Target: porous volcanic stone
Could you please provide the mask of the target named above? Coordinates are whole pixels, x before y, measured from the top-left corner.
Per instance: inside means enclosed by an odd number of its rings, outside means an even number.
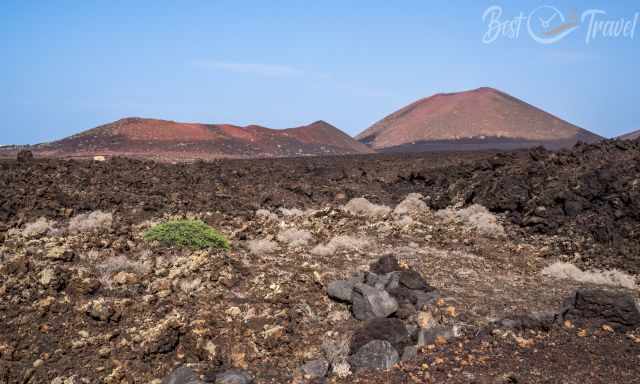
[[[352,299],[352,295],[354,287],[354,282],[347,280],[338,280],[332,282],[328,284],[327,289],[327,293],[331,298],[342,301],[351,303]]]
[[[351,366],[358,371],[358,370],[367,369],[384,370],[389,369],[399,362],[399,356],[398,352],[388,341],[378,340],[373,340],[362,347],[353,355],[349,359]]]
[[[561,313],[563,320],[572,320],[578,322],[585,321],[594,323],[597,325],[607,324],[622,330],[640,326],[640,311],[636,302],[632,296],[624,293],[612,292],[599,289],[579,289],[571,296],[565,300],[563,309]]]
[[[181,366],[177,368],[166,377],[162,380],[162,384],[203,384],[203,382],[199,379],[197,374],[193,370],[185,366]]]
[[[217,375],[215,380],[215,384],[249,384],[253,382],[253,378],[245,371],[236,369],[232,369]]]
[[[432,291],[434,288],[428,285],[426,281],[417,271],[411,270],[402,271],[399,278],[399,284],[409,289],[414,290]]]
[[[357,330],[352,337],[351,346],[351,352],[355,353],[363,346],[374,340],[382,340],[387,341],[392,344],[397,351],[402,351],[406,345],[410,344],[410,335],[404,323],[399,318],[378,318],[366,322],[364,326]]]
[[[300,370],[306,379],[317,379],[322,378],[326,376],[329,368],[329,363],[324,359],[317,359],[308,362],[301,366]]]
[[[397,311],[398,307],[398,302],[384,290],[377,289],[364,284],[355,284],[352,299],[352,311],[354,316],[360,320],[370,320],[376,318],[382,318],[387,317]]]
[[[378,275],[385,274],[396,271],[398,271],[401,269],[398,262],[396,257],[392,255],[385,255],[378,260],[374,263],[370,265],[370,271]]]

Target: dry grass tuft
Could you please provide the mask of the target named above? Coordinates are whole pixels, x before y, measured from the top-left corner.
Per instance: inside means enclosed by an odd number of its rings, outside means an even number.
[[[350,236],[337,236],[333,238],[326,244],[319,244],[311,250],[311,253],[318,256],[329,256],[334,254],[340,251],[350,251],[364,249],[368,247],[370,243],[367,239],[363,239],[357,238]]]
[[[393,211],[393,214],[397,216],[410,215],[419,215],[424,213],[429,210],[427,206],[423,199],[423,195],[416,193],[411,193],[400,203],[396,207]]]
[[[496,238],[505,236],[505,231],[501,224],[498,222],[497,217],[490,212],[484,207],[478,204],[474,204],[466,208],[457,210],[458,209],[449,208],[437,211],[436,216],[446,221],[459,221],[468,226],[474,229],[480,234]]]
[[[256,217],[266,219],[264,220],[271,221],[275,221],[279,220],[277,214],[273,213],[266,209],[260,209],[256,211]]]
[[[257,255],[273,253],[279,249],[278,244],[274,241],[267,239],[260,239],[256,240],[251,240],[247,242],[247,246],[249,250],[252,254]]]
[[[334,338],[328,337],[324,339],[321,348],[324,353],[325,357],[332,367],[332,370],[335,375],[341,378],[345,378],[351,375],[350,365],[347,361],[350,350],[351,338],[337,334]]]
[[[202,280],[200,278],[196,278],[194,279],[184,279],[180,280],[179,285],[180,290],[184,292],[186,294],[190,294],[195,292],[200,288],[202,284]]]
[[[46,235],[54,231],[55,222],[47,220],[44,216],[34,222],[26,224],[21,233],[23,237],[27,238],[38,237]]]
[[[602,271],[584,271],[570,263],[560,262],[556,262],[544,268],[541,272],[542,275],[560,279],[568,279],[583,283],[587,283],[632,289],[638,289],[634,277],[624,272],[615,269]]]
[[[139,261],[130,260],[125,255],[120,255],[107,258],[107,259],[97,265],[96,268],[99,273],[99,280],[105,287],[110,288],[114,285],[112,279],[113,275],[119,272],[132,272],[141,275],[145,275],[149,273],[152,268],[150,264],[143,263]]]
[[[343,210],[355,216],[358,216],[372,218],[379,218],[383,217],[387,215],[392,211],[388,206],[374,204],[370,202],[365,198],[354,198],[349,201],[343,208]]]
[[[68,228],[69,232],[74,233],[90,232],[103,229],[107,229],[111,227],[113,220],[112,214],[99,211],[95,211],[87,214],[79,214],[71,219]]]
[[[285,217],[298,217],[302,216],[306,213],[305,212],[299,209],[295,208],[290,209],[284,208],[279,208],[279,212]]]
[[[277,240],[282,243],[284,243],[291,247],[298,247],[306,245],[313,240],[313,235],[309,231],[305,230],[300,230],[293,228],[292,229],[282,230],[277,236]]]
[[[414,224],[416,224],[415,223],[414,219],[411,216],[405,215],[398,217],[395,221],[396,224],[400,226],[408,226]]]

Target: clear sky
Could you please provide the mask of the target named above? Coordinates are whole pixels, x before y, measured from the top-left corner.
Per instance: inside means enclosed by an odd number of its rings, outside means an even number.
[[[279,1],[21,1],[3,0],[0,4],[0,112],[2,116],[0,144],[23,144],[53,140],[127,116],[151,117],[189,122],[256,124],[285,129],[322,119],[353,135],[413,100],[439,92],[451,92],[486,86],[498,88],[580,126],[608,137],[640,128],[639,90],[640,24],[634,39],[599,35],[587,45],[585,40],[588,24],[582,23],[578,29],[554,44],[546,45],[533,41],[524,23],[517,38],[500,37],[491,44],[482,43],[489,21],[481,16],[490,5],[502,6],[502,22],[524,13],[527,17],[539,5],[552,4],[567,16],[574,10],[579,18],[585,9],[596,8],[606,11],[603,19],[633,19],[640,6],[638,1],[495,1]],[[551,19],[553,14],[544,11],[532,19]]]

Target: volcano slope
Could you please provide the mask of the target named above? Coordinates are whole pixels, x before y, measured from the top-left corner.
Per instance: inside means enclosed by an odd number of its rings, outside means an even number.
[[[54,142],[38,144],[26,147],[38,157],[92,159],[96,156],[108,157],[119,156],[169,162],[188,162],[200,159],[243,158],[262,158],[331,155],[358,154],[375,152],[327,122],[317,121],[308,125],[284,129],[272,129],[256,125],[251,125],[243,127],[229,124],[215,124],[183,123],[172,121],[142,118],[125,118],[117,121],[90,129]],[[24,147],[16,146],[0,147],[0,157],[14,157]]]
[[[519,99],[496,89],[485,87],[473,90],[453,93],[442,93],[418,100],[387,116],[356,136],[358,140],[381,152],[392,153],[475,150],[499,149],[508,150],[541,146],[551,149],[570,148],[579,141],[593,143],[601,141],[602,137],[565,121]]]
[[[257,160],[229,160],[175,165],[118,158],[103,162],[28,159],[0,162],[1,195],[0,334],[0,383],[133,383],[190,382],[176,380],[178,366],[200,376],[192,382],[225,382],[221,373],[233,368],[244,371],[258,383],[308,382],[363,383],[397,382],[566,383],[639,382],[640,336],[635,321],[623,326],[611,313],[626,317],[637,303],[638,292],[634,277],[640,270],[637,205],[640,144],[611,141],[553,153],[541,149],[508,153],[393,155]],[[363,338],[385,338],[370,320],[356,320],[356,304],[331,299],[326,292],[333,282],[367,272],[365,282],[381,269],[378,258],[393,254],[400,272],[416,284],[426,279],[435,299],[421,304],[401,302],[399,308],[385,320],[413,334],[434,335],[388,370],[362,369],[357,363]],[[182,217],[199,218],[221,231],[230,240],[231,250],[191,251],[145,242],[143,232],[156,223]],[[593,288],[628,295],[631,304],[619,311],[601,303],[584,318],[564,318],[566,301],[577,288]],[[416,343],[403,338],[394,340],[394,349]],[[597,268],[610,273],[588,273]],[[572,273],[549,272],[564,268]]]

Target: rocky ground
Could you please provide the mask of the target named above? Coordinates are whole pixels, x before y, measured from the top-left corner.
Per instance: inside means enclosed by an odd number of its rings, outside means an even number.
[[[378,383],[382,382],[449,383],[562,383],[640,382],[640,321],[636,275],[639,270],[637,201],[640,146],[632,142],[611,142],[555,153],[537,150],[504,154],[484,153],[230,161],[174,165],[121,159],[98,162],[26,159],[1,162],[0,239],[0,383],[246,383]],[[230,238],[231,251],[188,251],[146,243],[141,234],[155,223],[178,217],[201,218]]]

